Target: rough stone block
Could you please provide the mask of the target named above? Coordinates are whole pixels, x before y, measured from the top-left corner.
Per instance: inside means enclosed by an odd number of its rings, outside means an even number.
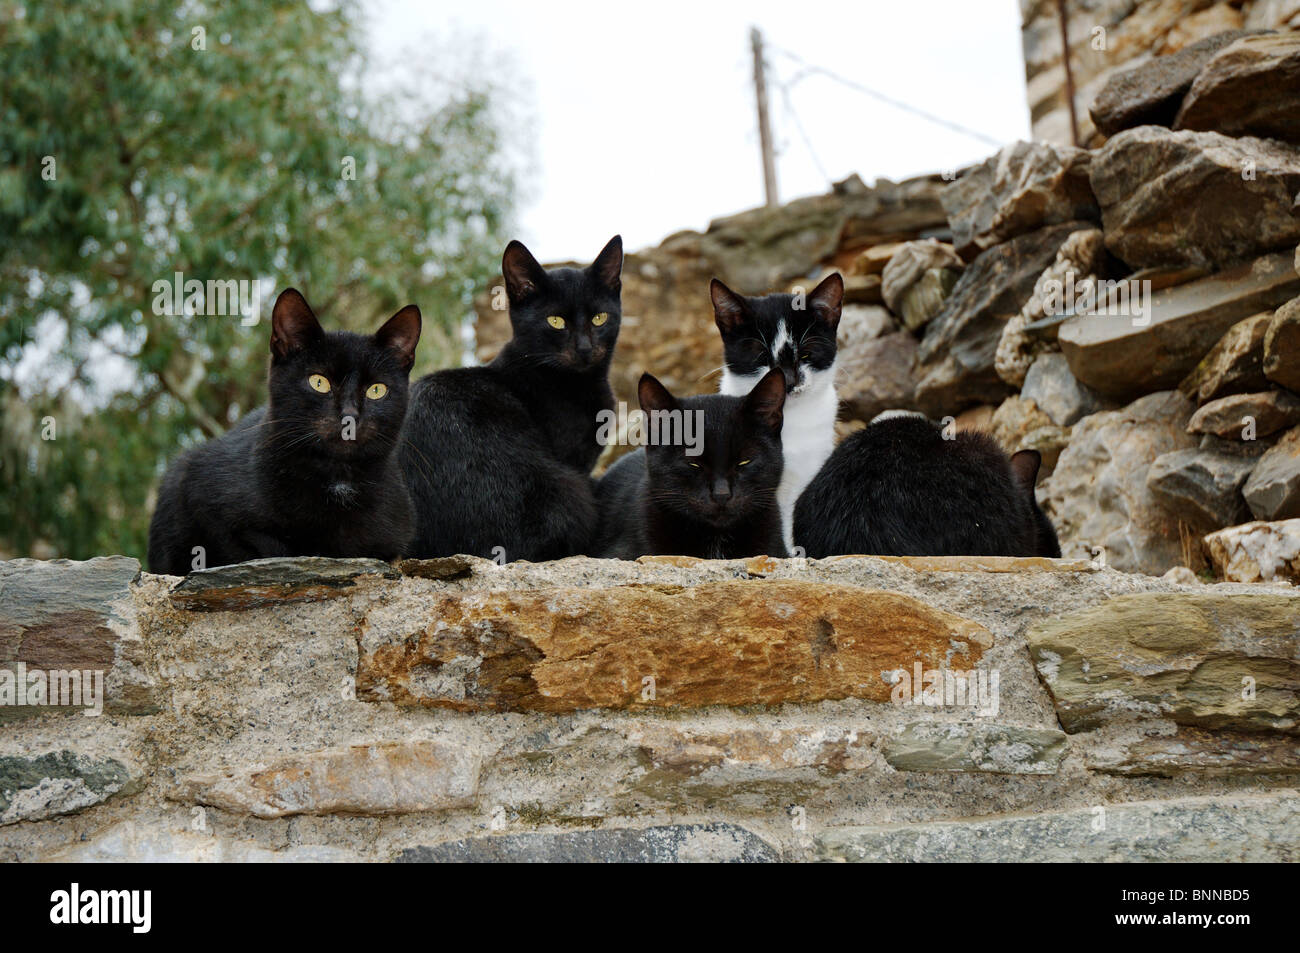
[[[1206,550],[1217,573],[1227,581],[1247,583],[1283,580],[1300,583],[1300,518],[1274,522],[1259,521],[1226,528],[1205,537],[1204,542]]]
[[[1290,794],[1181,799],[1108,805],[1027,816],[918,824],[905,827],[859,827],[825,831],[815,839],[820,860],[848,862],[1007,862],[1030,863],[1079,862],[1289,862],[1300,859],[1300,798]]]
[[[337,597],[351,591],[360,580],[367,577],[393,579],[400,573],[387,563],[369,558],[337,559],[318,557],[274,557],[196,571],[188,575],[172,589],[171,600],[184,609],[207,611],[240,610],[285,603],[318,601]]]
[[[598,589],[553,589],[453,594],[438,597],[428,623],[412,632],[408,618],[383,619],[378,608],[368,619],[360,641],[357,687],[361,699],[467,710],[570,711],[589,708],[668,707],[771,704],[852,697],[883,701],[890,697],[890,685],[881,674],[922,662],[926,668],[973,668],[993,638],[982,625],[898,593],[794,580],[709,582],[692,587],[630,585]]]
[[[186,798],[207,805],[266,818],[303,814],[389,815],[443,810],[473,805],[477,789],[480,766],[480,756],[468,746],[444,741],[424,740],[407,742],[379,742],[355,745],[339,750],[297,753],[219,775],[200,775],[186,779],[182,785]]]
[[[1107,249],[1133,268],[1168,265],[1198,265],[1223,268],[1281,247],[1293,247],[1300,238],[1300,220],[1291,214],[1291,205],[1300,185],[1300,149],[1269,139],[1228,137],[1215,132],[1170,131],[1156,126],[1144,126],[1119,132],[1098,151],[1090,164],[1090,181],[1102,211],[1102,223]]]
[[[781,859],[778,851],[753,833],[730,824],[695,824],[665,826],[640,829],[604,829],[547,834],[536,833],[487,836],[404,850],[394,859],[400,863],[504,862],[509,863],[600,863],[775,862]]]
[[[913,722],[885,741],[883,752],[886,761],[897,770],[914,771],[969,771],[1008,774],[1056,774],[1064,753],[1066,735],[1058,730],[983,722],[965,723],[931,722]]]
[[[26,821],[34,821],[65,814],[75,813],[102,802],[117,794],[133,790],[138,784],[125,764],[113,758],[96,758],[65,749],[38,755],[0,755],[0,825]]]
[[[94,684],[96,672],[101,673],[105,709],[112,711],[143,713],[154,711],[161,703],[160,688],[151,668],[139,627],[131,585],[140,577],[139,561],[119,555],[82,561],[17,559],[0,562],[0,721],[54,710],[44,703],[15,708],[18,698],[17,674],[20,662],[28,681],[41,681],[48,686],[50,673],[80,673],[79,681]]]
[[[1073,316],[1061,325],[1057,337],[1075,378],[1105,395],[1121,400],[1157,389],[1177,387],[1233,325],[1245,318],[1283,303],[1300,291],[1300,280],[1290,254],[1274,254],[1206,277],[1152,292],[1146,315],[1097,313]]]
[[[1086,760],[1089,769],[1104,773],[1125,776],[1151,776],[1162,777],[1293,774],[1300,773],[1300,738],[1268,733],[1242,733],[1180,728],[1175,734],[1146,737],[1120,745],[1117,749],[1105,748],[1090,755]]]
[[[1163,718],[1195,727],[1300,733],[1300,595],[1206,591],[1201,592],[1141,593],[1114,597],[1099,605],[1030,626],[1026,636],[1038,673],[1052,696],[1063,728],[1070,734],[1091,729],[1118,719]]]
[[[1243,488],[1243,494],[1252,514],[1259,520],[1286,520],[1300,517],[1300,426],[1286,432],[1271,449],[1262,455]]]

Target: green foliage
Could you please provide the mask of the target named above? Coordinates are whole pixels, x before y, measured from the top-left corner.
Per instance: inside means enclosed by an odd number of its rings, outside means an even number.
[[[264,399],[270,303],[284,286],[302,289],[326,327],[370,331],[408,301],[420,305],[425,321],[416,372],[460,362],[459,329],[473,291],[493,273],[514,198],[512,167],[503,157],[500,104],[490,84],[468,80],[449,85],[437,104],[405,98],[376,103],[362,92],[358,15],[350,4],[319,14],[301,0],[96,0],[0,1],[0,486],[0,555],[53,554],[77,558],[113,551],[143,556],[152,495],[163,467],[182,447],[222,430]],[[178,273],[201,282],[262,279],[266,293],[258,326],[244,327],[239,316],[156,314],[154,284]]]

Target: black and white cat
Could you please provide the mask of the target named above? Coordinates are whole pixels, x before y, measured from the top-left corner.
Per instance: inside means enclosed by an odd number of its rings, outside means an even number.
[[[603,447],[598,439],[600,413],[615,408],[608,376],[621,321],[622,242],[616,235],[588,267],[544,269],[519,241],[510,242],[501,260],[514,336],[487,366],[442,370],[421,378],[412,388],[410,409],[400,457],[415,506],[417,529],[411,555],[427,558],[462,553],[509,560],[542,561],[586,552],[596,526],[596,506],[591,471]]]
[[[840,274],[832,273],[805,296],[778,293],[756,298],[737,294],[716,278],[709,285],[716,323],[722,337],[725,361],[720,393],[738,397],[748,393],[770,370],[779,369],[785,378],[786,390],[782,439],[784,466],[778,499],[782,520],[783,540],[791,551],[797,542],[793,532],[794,507],[800,495],[830,456],[835,446],[834,424],[839,410],[835,384],[837,348],[836,335],[841,314],[844,286]]]
[[[786,556],[777,497],[783,466],[781,439],[785,390],[782,372],[769,371],[745,397],[714,395],[676,398],[649,373],[640,378],[638,393],[641,409],[648,415],[701,414],[703,439],[696,448],[683,444],[652,444],[622,457],[611,466],[598,485],[601,531],[592,555],[625,559],[664,554],[726,559],[759,555]]]
[[[842,442],[797,501],[794,525],[795,537],[811,559],[835,555],[992,556],[1061,556],[1055,530],[1035,500],[1035,485],[1041,458],[1037,451],[1023,449],[1009,458],[990,435],[974,431],[946,432],[943,427],[914,413],[885,413]]]
[[[149,529],[149,565],[152,572],[183,575],[194,569],[264,557],[310,555],[391,559],[403,555],[414,528],[411,504],[395,453],[407,404],[408,377],[421,331],[420,311],[412,304],[399,311],[372,336],[324,331],[302,294],[289,288],[278,297],[273,309],[268,404],[251,412],[225,434],[182,454],[166,471]]]

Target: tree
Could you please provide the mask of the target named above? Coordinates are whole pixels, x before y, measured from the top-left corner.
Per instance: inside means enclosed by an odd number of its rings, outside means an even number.
[[[166,462],[182,447],[219,432],[264,400],[269,311],[275,293],[291,284],[304,292],[327,326],[371,331],[398,307],[415,301],[426,318],[416,372],[459,362],[461,326],[472,294],[493,272],[516,191],[494,86],[471,78],[448,82],[440,101],[377,102],[363,92],[358,13],[349,1],[327,13],[290,0],[111,0],[22,4],[0,0],[0,478],[0,553],[86,556],[113,551],[143,556],[153,490]],[[187,281],[227,283],[260,279],[265,293],[259,322],[222,311],[213,293],[191,298],[191,314],[167,314],[155,285]]]

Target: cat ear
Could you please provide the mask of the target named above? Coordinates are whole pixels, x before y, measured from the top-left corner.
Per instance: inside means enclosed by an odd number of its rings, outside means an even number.
[[[836,272],[823,279],[808,296],[807,305],[820,320],[832,329],[836,329],[841,316],[844,288],[842,276]]]
[[[786,397],[786,386],[783,371],[778,368],[769,371],[754,387],[745,399],[744,406],[745,411],[775,432],[779,433],[783,424],[783,410]]]
[[[324,333],[315,315],[302,294],[293,288],[288,288],[279,295],[273,307],[272,322],[271,350],[274,357],[279,360],[322,337]]]
[[[524,300],[537,291],[547,280],[545,270],[522,243],[513,239],[504,251],[502,262],[502,270],[509,300],[515,302]]]
[[[1013,474],[1021,485],[1032,493],[1035,486],[1038,473],[1041,463],[1041,455],[1038,450],[1027,449],[1016,452],[1010,459],[1010,463]]]
[[[654,411],[669,411],[677,408],[677,401],[662,383],[648,373],[643,373],[638,384],[638,395],[640,408],[647,413]]]
[[[710,293],[715,315],[715,321],[720,331],[725,334],[735,330],[744,320],[746,312],[744,299],[732,291],[715,276],[710,283]]]
[[[616,292],[621,291],[621,272],[623,264],[623,250],[621,236],[616,235],[607,243],[588,270],[601,284],[609,290]]]
[[[374,339],[378,345],[391,349],[396,352],[403,369],[409,371],[414,362],[414,353],[420,336],[422,324],[421,313],[416,305],[407,305],[390,318],[374,335]]]

